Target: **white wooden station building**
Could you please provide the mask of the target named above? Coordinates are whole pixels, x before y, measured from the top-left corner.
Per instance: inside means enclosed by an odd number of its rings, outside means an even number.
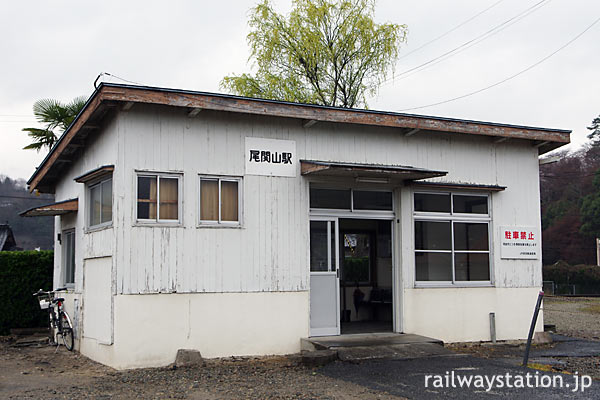
[[[204,357],[283,354],[299,352],[302,337],[377,332],[415,333],[449,342],[491,340],[490,313],[494,313],[497,340],[526,338],[535,302],[542,283],[538,156],[569,142],[570,131],[364,110],[345,109],[245,98],[220,94],[103,83],[29,180],[30,189],[55,194],[57,203],[29,210],[25,216],[55,215],[55,287],[69,286],[66,305],[76,324],[76,345],[82,354],[116,368],[160,366],[173,362],[178,349],[198,349]]]

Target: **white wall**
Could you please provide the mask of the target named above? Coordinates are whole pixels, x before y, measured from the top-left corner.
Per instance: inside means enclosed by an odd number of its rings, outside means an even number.
[[[404,290],[404,324],[405,332],[415,333],[449,342],[480,341],[491,341],[489,314],[494,311],[495,315],[497,340],[514,340],[527,338],[539,291],[539,288],[420,288]],[[535,331],[543,331],[543,317],[540,312]]]
[[[309,301],[307,292],[274,292],[270,293],[252,293],[119,295],[115,296],[115,316],[118,323],[115,327],[115,343],[111,346],[102,345],[92,339],[84,338],[81,344],[81,351],[92,359],[119,369],[128,368],[164,366],[174,362],[177,349],[198,349],[205,358],[250,355],[267,355],[296,353],[300,351],[300,337],[308,337],[308,319],[298,317],[308,314]]]
[[[83,150],[83,154],[75,161],[56,186],[55,193],[56,202],[74,198],[79,198],[78,212],[55,217],[55,274],[54,287],[56,288],[62,285],[62,246],[57,240],[57,234],[65,229],[75,228],[75,293],[81,293],[83,288],[83,260],[89,258],[112,255],[115,242],[112,227],[90,233],[85,233],[86,221],[85,213],[87,202],[85,184],[75,182],[74,178],[103,165],[116,165],[118,140],[116,132],[116,124],[114,119],[108,119],[99,134],[89,136],[87,145]],[[120,213],[117,208],[113,206],[113,215]]]
[[[306,159],[406,165],[448,171],[448,176],[439,180],[507,186],[507,190],[492,196],[494,239],[499,225],[540,226],[537,151],[530,142],[520,141],[496,143],[490,138],[471,135],[419,133],[407,138],[396,129],[325,123],[319,123],[305,130],[300,120],[241,115],[204,111],[194,118],[188,118],[184,110],[155,106],[135,106],[130,112],[118,114],[119,166],[115,173],[115,201],[118,207],[117,236],[117,293],[287,291],[308,290],[308,180],[297,171],[297,178],[243,176],[243,224],[241,228],[214,228],[198,227],[198,174],[244,176],[244,138],[250,136],[296,141],[298,159]],[[183,173],[183,223],[181,227],[160,228],[135,226],[135,170],[175,171]],[[499,287],[541,287],[541,261],[502,260],[494,253],[494,280]],[[401,194],[402,238],[402,270],[404,287],[413,287],[414,266],[410,191],[405,189]]]
[[[308,194],[309,180],[300,176],[299,166],[296,178],[244,176],[245,136],[296,141],[297,159],[305,159],[403,165],[448,171],[448,176],[437,180],[507,186],[505,191],[492,194],[492,246],[497,247],[499,225],[540,226],[537,150],[528,142],[519,140],[497,143],[492,138],[464,135],[420,132],[407,138],[397,129],[326,123],[318,123],[307,130],[299,120],[203,111],[194,118],[188,118],[184,109],[136,105],[132,109],[108,120],[99,136],[92,138],[82,157],[75,161],[56,188],[56,201],[79,196],[79,213],[58,219],[56,233],[67,227],[76,226],[76,293],[82,292],[84,260],[100,257],[112,257],[111,290],[115,295],[114,328],[115,345],[106,347],[84,338],[81,351],[111,365],[126,366],[161,365],[169,361],[175,347],[204,346],[219,335],[222,340],[203,351],[207,356],[293,352],[299,338],[307,335],[309,320],[308,301],[309,279]],[[493,287],[456,289],[414,289],[414,254],[411,188],[403,187],[396,190],[397,208],[401,223],[395,225],[395,278],[404,289],[396,293],[400,306],[396,310],[397,329],[452,340],[484,340],[489,334],[488,322],[480,317],[496,308],[499,326],[506,322],[501,302],[514,306],[513,297],[529,305],[541,284],[541,260],[501,260],[497,251],[493,251]],[[170,227],[137,226],[134,220],[136,170],[182,173],[182,226]],[[243,176],[243,224],[237,228],[198,227],[198,174]],[[113,185],[113,226],[94,232],[85,232],[85,185],[73,182],[74,177],[105,164],[114,164]],[[199,335],[151,350],[149,358],[142,358],[148,343],[130,353],[126,348],[135,347],[134,322],[147,327],[144,337],[157,339],[151,323],[155,317],[151,310],[154,305],[177,316],[173,324],[204,324]],[[265,326],[280,323],[279,313],[287,325],[283,340],[265,348],[261,327],[251,327],[250,318]],[[438,314],[444,310],[444,316],[461,314],[460,323],[469,329],[442,331],[432,316]],[[256,313],[247,309],[247,304],[260,305],[261,294],[285,297],[274,305],[276,313]],[[227,323],[237,324],[253,333],[254,344],[241,341],[239,335],[224,333],[219,327],[233,328],[222,319],[226,317]],[[498,335],[521,336],[522,324],[531,314],[531,306],[516,312],[520,327]],[[57,245],[55,259],[55,287],[60,280],[61,248]],[[186,296],[190,296],[188,308],[198,306],[197,316],[184,314]],[[435,304],[447,297],[452,300],[439,309]],[[472,299],[477,299],[479,309],[470,309]],[[181,293],[203,293],[203,298]],[[201,300],[217,296],[215,302]],[[170,297],[155,293],[176,293]],[[126,355],[117,357],[117,348]],[[228,304],[219,308],[220,300]],[[247,310],[242,316],[236,310]]]

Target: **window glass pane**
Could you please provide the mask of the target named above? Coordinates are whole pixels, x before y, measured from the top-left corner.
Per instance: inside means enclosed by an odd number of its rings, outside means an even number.
[[[454,222],[454,242],[455,250],[489,250],[488,227],[488,223],[464,223]]]
[[[480,196],[458,195],[453,195],[453,213],[467,213],[484,214],[488,214],[488,200],[487,196]]]
[[[451,250],[451,226],[450,222],[415,221],[415,249],[420,250]]]
[[[164,220],[178,220],[178,178],[168,178],[160,177],[160,200],[159,219]]]
[[[356,190],[352,192],[354,197],[353,201],[353,205],[354,209],[363,210],[392,210],[392,192],[374,191],[364,191]]]
[[[327,228],[327,221],[310,221],[310,271],[328,271],[328,251]]]
[[[438,194],[418,193],[414,193],[414,210],[424,212],[439,212],[450,213],[451,206],[450,205],[450,194]]]
[[[456,281],[490,281],[489,253],[457,253],[455,256],[455,270],[456,268],[455,277]]]
[[[200,219],[204,221],[218,221],[219,197],[219,184],[217,179],[201,179],[201,196],[200,203],[201,207],[200,214]]]
[[[328,189],[310,188],[310,207],[313,208],[340,209],[345,209],[349,210],[351,206],[350,190]]]
[[[65,283],[74,283],[75,261],[75,237],[74,232],[67,232],[63,234],[63,241],[65,248],[63,253],[65,258],[63,263],[65,270]]]
[[[140,176],[138,179],[138,213],[137,215],[138,219],[156,219],[157,215],[156,216],[157,188],[157,177],[150,177]]]
[[[90,202],[89,207],[90,211],[89,220],[89,225],[93,226],[97,225],[101,223],[101,186],[97,184],[97,186],[90,188],[89,194],[90,198]]]
[[[418,252],[415,253],[416,267],[416,281],[452,281],[452,257],[451,253],[426,253]]]
[[[112,180],[107,180],[101,184],[102,188],[102,200],[101,221],[103,223],[112,221]]]
[[[238,182],[234,181],[221,181],[221,221],[239,221],[238,212]]]

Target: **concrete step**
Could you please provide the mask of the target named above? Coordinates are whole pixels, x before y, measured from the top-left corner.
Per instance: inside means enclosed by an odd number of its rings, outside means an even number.
[[[450,350],[437,343],[414,343],[412,344],[398,344],[388,345],[366,346],[342,347],[337,349],[338,358],[343,361],[361,361],[381,359],[387,359],[402,360],[423,358],[444,355],[455,354]]]
[[[318,350],[316,351],[302,351],[300,357],[300,362],[304,365],[310,367],[316,367],[325,365],[338,359],[338,352],[334,350]]]
[[[398,333],[373,333],[371,334],[357,334],[321,337],[313,337],[301,339],[301,348],[308,351],[354,347],[358,347],[379,346],[424,343],[431,343],[443,345],[441,340],[431,338],[419,335]]]
[[[49,338],[47,335],[43,336],[36,335],[32,336],[29,336],[21,338],[12,343],[10,347],[21,347],[38,346],[45,345],[49,343]]]
[[[301,344],[304,365],[321,365],[337,358],[343,361],[355,362],[359,361],[381,359],[395,359],[402,360],[455,354],[453,352],[443,347],[443,342],[439,340],[414,334],[382,333],[374,333],[370,334],[358,334],[322,337],[314,337],[302,339]]]

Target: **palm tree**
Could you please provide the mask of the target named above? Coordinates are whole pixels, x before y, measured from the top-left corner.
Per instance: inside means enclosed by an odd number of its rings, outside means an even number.
[[[86,98],[82,96],[76,98],[66,105],[57,100],[53,99],[42,99],[35,102],[33,106],[33,112],[38,122],[46,125],[45,128],[25,128],[21,130],[29,133],[28,134],[34,142],[24,147],[24,149],[34,149],[39,151],[46,146],[49,151],[58,139],[57,135],[54,130],[59,129],[58,135],[62,134],[69,126],[82,109],[86,102]]]

